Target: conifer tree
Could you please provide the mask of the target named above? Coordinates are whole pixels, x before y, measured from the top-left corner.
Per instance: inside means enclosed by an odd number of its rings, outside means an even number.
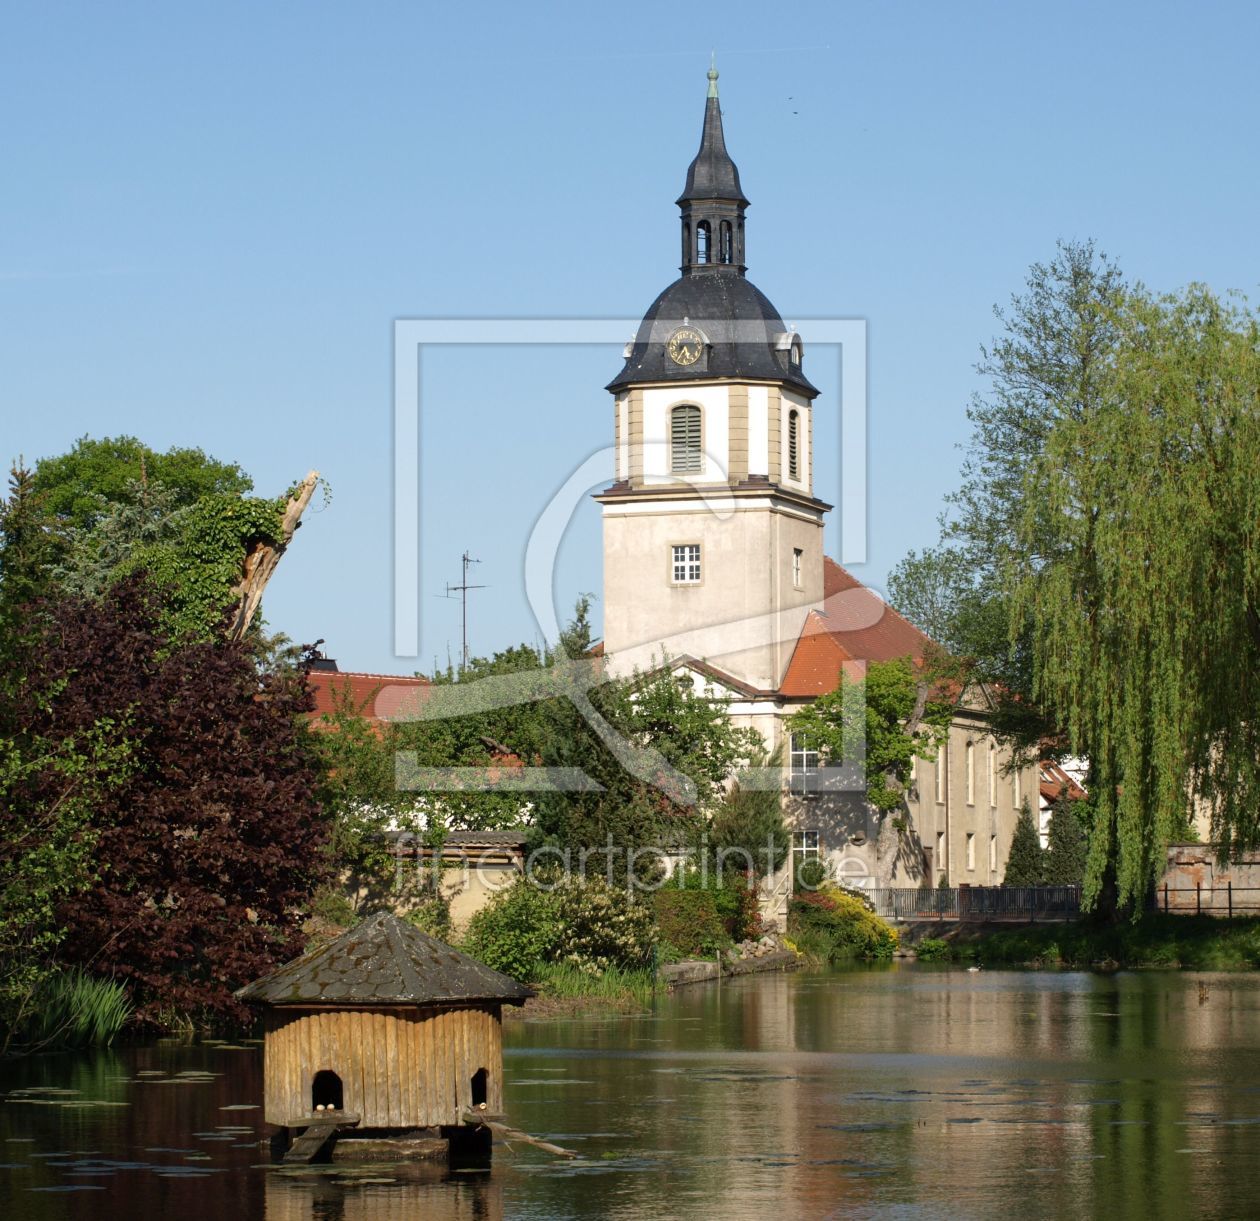
[[[1010,886],[1035,886],[1043,883],[1045,863],[1038,832],[1028,801],[1025,799],[1021,806],[1006,866],[1003,884]]]
[[[1079,815],[1078,802],[1063,794],[1056,803],[1052,811],[1044,864],[1044,875],[1046,884],[1058,886],[1079,886],[1083,884],[1087,860],[1086,834]]]

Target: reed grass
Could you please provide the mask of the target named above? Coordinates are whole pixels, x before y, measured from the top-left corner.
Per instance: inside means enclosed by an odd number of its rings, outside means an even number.
[[[542,996],[570,999],[585,999],[632,1004],[642,1008],[650,1008],[657,986],[654,973],[651,969],[625,969],[612,966],[600,974],[592,974],[566,963],[540,963],[532,973],[532,984]]]
[[[132,1012],[132,1005],[125,986],[118,982],[93,976],[78,968],[54,972],[40,985],[29,1021],[26,1039],[28,1045],[46,1050],[64,1048],[69,1049],[93,1046],[108,1046],[125,1026]]]

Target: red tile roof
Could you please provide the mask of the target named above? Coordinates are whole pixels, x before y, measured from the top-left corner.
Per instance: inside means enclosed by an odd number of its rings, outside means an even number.
[[[347,710],[371,720],[393,719],[420,704],[431,685],[430,680],[422,676],[400,676],[368,673],[312,670],[307,677],[315,702],[312,718],[331,716],[341,707],[349,706]]]
[[[1057,763],[1051,760],[1042,760],[1040,764],[1039,791],[1042,797],[1050,804],[1057,802],[1065,793],[1071,800],[1080,800],[1088,795],[1085,789],[1064,769]]]
[[[779,689],[787,697],[815,697],[837,689],[842,671],[859,678],[867,661],[885,661],[907,656],[922,660],[933,641],[831,558],[824,558],[824,605],[822,611],[810,611]]]

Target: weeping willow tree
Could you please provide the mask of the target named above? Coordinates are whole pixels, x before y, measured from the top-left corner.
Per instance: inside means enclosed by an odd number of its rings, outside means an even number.
[[[1155,297],[1142,290],[1126,290],[1113,310],[1116,343],[1100,375],[1093,411],[1059,413],[1038,458],[1026,472],[1018,549],[1008,575],[1015,606],[1032,626],[1034,694],[1066,728],[1072,749],[1092,761],[1094,806],[1085,900],[1136,904],[1162,871],[1166,845],[1185,833],[1195,805],[1210,812],[1213,838],[1227,857],[1260,846],[1260,509],[1260,328],[1250,310],[1193,286],[1177,296]]]

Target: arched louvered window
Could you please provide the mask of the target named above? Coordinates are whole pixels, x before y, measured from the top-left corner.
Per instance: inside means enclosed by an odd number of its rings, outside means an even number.
[[[799,443],[799,414],[795,409],[789,412],[788,423],[788,459],[789,477],[794,480],[800,480]]]
[[[719,261],[724,264],[729,264],[733,261],[732,254],[732,229],[730,221],[722,221],[719,230]]]
[[[708,221],[700,221],[696,227],[697,249],[697,263],[710,263],[711,253],[711,229]]]
[[[675,474],[698,474],[703,468],[701,426],[701,409],[694,405],[680,405],[672,409],[670,419],[670,450],[671,472]]]

